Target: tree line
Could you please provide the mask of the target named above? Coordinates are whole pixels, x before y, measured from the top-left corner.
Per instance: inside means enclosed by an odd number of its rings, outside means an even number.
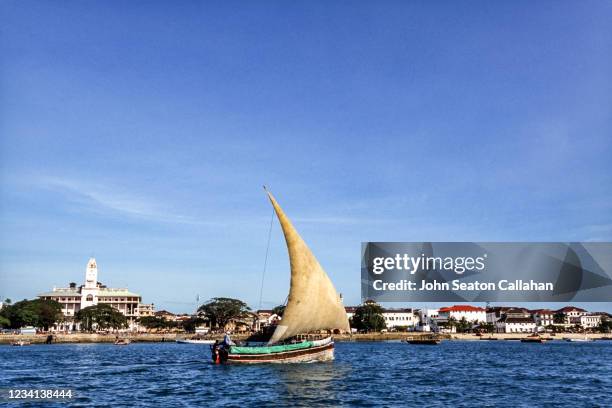
[[[196,315],[180,322],[168,320],[160,316],[143,316],[138,319],[139,324],[148,329],[182,329],[188,332],[193,332],[197,326],[207,323],[210,327],[223,329],[229,322],[240,320],[246,322],[253,322],[256,316],[245,303],[237,299],[219,297],[212,299],[198,308]],[[56,301],[39,299],[29,300],[23,300],[13,304],[8,298],[0,312],[0,328],[18,329],[27,326],[32,326],[47,331],[56,324],[67,321],[62,312],[61,304]],[[101,303],[96,305],[87,307],[76,312],[73,321],[79,323],[82,331],[118,329],[128,328],[128,320],[126,316],[110,305]]]

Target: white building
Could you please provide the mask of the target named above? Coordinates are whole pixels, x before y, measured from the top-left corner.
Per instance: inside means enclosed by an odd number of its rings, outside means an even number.
[[[536,331],[536,324],[532,317],[514,317],[506,315],[499,320],[495,323],[497,333],[532,333]]]
[[[578,324],[579,324],[584,328],[593,328],[598,327],[601,323],[602,319],[602,315],[598,314],[589,314],[591,313],[580,316],[578,319]]]
[[[535,322],[538,327],[543,328],[554,324],[554,316],[555,312],[551,310],[547,309],[540,309],[532,311],[533,317]]]
[[[382,314],[385,320],[386,325],[388,329],[392,329],[400,327],[411,328],[416,327],[419,323],[419,316],[415,313],[413,309],[409,308],[402,308],[400,309],[384,309]]]
[[[475,323],[480,322],[487,322],[487,315],[486,310],[482,308],[469,305],[453,305],[455,306],[440,308],[438,311],[438,318],[435,320],[442,321],[447,321],[451,318],[455,319],[456,321],[460,321],[464,318],[469,322]]]
[[[262,309],[255,312],[257,317],[254,324],[254,330],[258,331],[264,327],[272,325],[277,323],[282,318],[271,310],[267,309],[266,310]]]
[[[394,329],[400,327],[413,328],[419,324],[419,315],[412,308],[382,308],[382,315],[385,321],[387,329]],[[358,307],[354,306],[346,306],[345,309],[349,320],[353,317]]]
[[[149,304],[144,304],[140,303],[138,306],[138,311],[139,317],[154,316],[155,314],[155,308],[153,303]]]
[[[99,304],[108,304],[123,314],[127,317],[130,331],[137,328],[137,317],[139,317],[139,306],[141,303],[141,299],[140,295],[131,292],[126,288],[109,288],[98,282],[98,270],[95,258],[90,258],[87,265],[85,276],[85,284],[77,287],[76,283],[71,283],[68,288],[54,288],[53,291],[44,293],[38,295],[40,299],[54,300],[61,304],[63,313],[65,320],[57,324],[54,330],[66,331],[79,330],[80,324],[74,321],[74,316],[78,311],[87,307]]]
[[[568,325],[580,324],[580,317],[588,313],[586,310],[572,306],[568,306],[558,310],[557,313],[562,313],[565,317],[565,324]]]
[[[437,325],[437,320],[439,317],[439,309],[421,309],[417,311],[418,318],[419,320],[417,324],[414,328],[415,331],[427,332],[440,330]]]

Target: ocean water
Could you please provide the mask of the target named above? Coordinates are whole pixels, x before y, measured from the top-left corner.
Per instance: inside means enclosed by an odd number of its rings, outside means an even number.
[[[166,407],[213,406],[257,407],[274,406],[488,406],[492,407],[573,406],[612,406],[612,342],[569,343],[556,341],[545,344],[530,344],[506,341],[443,342],[440,346],[418,346],[397,342],[348,342],[336,344],[336,360],[332,362],[282,365],[218,366],[210,364],[208,346],[167,343],[134,343],[127,346],[116,346],[109,344],[77,344],[36,345],[25,347],[0,346],[0,388],[73,388],[77,397],[70,403],[10,403],[6,406],[131,406],[162,406]]]

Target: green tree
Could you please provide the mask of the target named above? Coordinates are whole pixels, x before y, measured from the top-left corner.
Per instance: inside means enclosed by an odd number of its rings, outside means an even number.
[[[465,316],[458,321],[456,325],[457,329],[458,332],[463,333],[470,331],[472,328],[472,324],[466,320]]]
[[[493,333],[495,330],[495,326],[494,324],[489,322],[485,323],[483,322],[480,326],[482,330],[483,330],[488,333]]]
[[[128,324],[126,316],[108,304],[97,304],[99,305],[90,306],[80,310],[75,315],[75,320],[81,323],[82,329],[89,331],[96,329],[104,330],[107,329],[117,329],[126,328]]]
[[[566,314],[561,312],[558,312],[553,315],[553,322],[559,324],[564,324],[566,320]]]
[[[612,320],[610,319],[602,319],[599,326],[598,325],[598,330],[603,333],[610,333],[612,330]]]
[[[162,317],[154,316],[146,316],[138,319],[139,323],[143,326],[148,329],[167,329],[174,328],[178,326],[176,322],[168,320]]]
[[[9,319],[5,317],[0,315],[0,327],[7,328],[5,327],[10,327],[11,323]]]
[[[46,331],[56,323],[63,319],[62,309],[61,304],[53,300],[46,300],[38,299],[33,301],[35,312],[37,315],[37,322],[36,326],[41,327]]]
[[[351,320],[351,327],[361,331],[380,331],[386,328],[386,323],[382,314],[383,312],[383,308],[375,302],[367,302],[356,308],[355,312]]]
[[[63,318],[61,310],[61,306],[57,301],[49,300],[36,299],[34,300],[23,300],[12,305],[7,305],[0,311],[0,315],[10,322],[8,326],[15,329],[27,326],[32,326],[42,328],[46,331],[57,322]]]
[[[203,314],[211,323],[212,327],[217,327],[223,329],[231,320],[248,318],[250,315],[250,309],[245,303],[240,300],[230,298],[218,297],[212,299],[198,308],[198,312]]]
[[[272,313],[277,315],[280,317],[282,317],[284,313],[286,306],[284,305],[278,305],[272,309]]]

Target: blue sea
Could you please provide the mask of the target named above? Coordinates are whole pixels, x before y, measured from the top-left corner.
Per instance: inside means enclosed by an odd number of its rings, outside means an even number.
[[[132,407],[151,406],[175,407],[208,406],[261,407],[268,406],[482,406],[499,407],[568,406],[577,407],[612,406],[612,342],[569,343],[556,341],[545,344],[529,344],[511,341],[447,341],[438,346],[418,346],[397,342],[345,342],[336,344],[336,360],[332,362],[283,365],[217,366],[209,362],[208,346],[167,343],[134,343],[127,346],[116,346],[109,344],[77,344],[35,345],[24,347],[0,346],[0,388],[73,388],[76,396],[71,403],[9,403],[8,406],[68,406]]]

